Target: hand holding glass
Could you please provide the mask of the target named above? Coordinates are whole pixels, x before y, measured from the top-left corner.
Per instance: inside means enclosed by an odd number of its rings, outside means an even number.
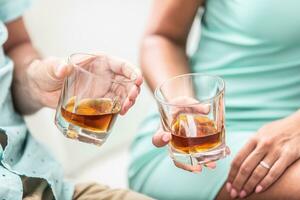
[[[104,55],[80,54],[74,54],[69,57],[69,64],[73,66],[73,71],[65,81],[56,113],[55,120],[56,125],[66,137],[88,143],[99,145],[103,144],[111,131],[114,123],[123,106],[124,102],[131,90],[135,85],[137,74],[130,70],[125,62],[117,62]]]
[[[161,117],[162,125],[164,130],[170,132],[172,137],[169,145],[170,155],[173,160],[180,163],[193,166],[206,163],[220,159],[226,156],[225,131],[225,121],[224,98],[225,84],[223,80],[216,76],[206,75],[196,73],[177,76],[168,80],[159,86],[155,91],[155,97],[157,101]]]

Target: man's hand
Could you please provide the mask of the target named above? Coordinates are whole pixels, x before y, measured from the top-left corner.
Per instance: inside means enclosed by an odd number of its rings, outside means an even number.
[[[31,103],[35,103],[39,105],[39,107],[45,107],[56,108],[61,91],[63,86],[64,80],[73,70],[73,66],[65,63],[62,59],[54,58],[49,58],[42,60],[36,60],[32,62],[28,68],[27,73],[27,77],[28,85],[30,88],[32,99],[36,100]],[[137,72],[133,70],[133,67],[126,63],[124,66],[124,61],[121,62],[121,60],[116,58],[107,57],[111,65],[111,69],[120,76],[131,76],[131,74],[137,74]],[[140,91],[140,87],[143,81],[141,74],[138,73],[136,81],[134,86],[129,93],[125,101],[120,114],[125,114],[128,110],[134,103]]]
[[[46,107],[55,108],[57,104],[63,84],[64,80],[72,71],[72,66],[65,63],[62,59],[54,58],[50,58],[42,60],[36,60],[32,62],[28,68],[27,73],[27,79],[30,89],[32,97],[35,101],[40,107]]]

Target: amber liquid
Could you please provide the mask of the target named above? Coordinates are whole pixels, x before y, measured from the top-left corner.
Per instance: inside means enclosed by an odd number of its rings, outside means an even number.
[[[213,121],[208,118],[204,116],[189,114],[180,114],[174,120],[172,124],[172,135],[171,144],[173,148],[180,152],[185,153],[197,153],[206,151],[218,146],[222,143],[222,139],[224,134],[224,128],[218,131],[216,125]]]
[[[121,108],[120,102],[114,102],[109,99],[84,99],[78,102],[75,108],[75,97],[72,97],[67,103],[64,107],[61,107],[61,113],[64,119],[70,123],[79,126],[84,129],[92,131],[96,133],[107,133],[111,128]]]

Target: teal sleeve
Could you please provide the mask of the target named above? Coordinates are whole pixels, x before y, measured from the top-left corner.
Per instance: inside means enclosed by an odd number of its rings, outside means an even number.
[[[30,4],[30,0],[0,0],[0,20],[6,23],[14,20],[21,16],[24,12],[29,6]]]

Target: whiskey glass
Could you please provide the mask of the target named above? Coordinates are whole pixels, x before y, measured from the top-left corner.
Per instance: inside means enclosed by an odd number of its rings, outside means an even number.
[[[225,112],[224,101],[225,83],[221,77],[197,73],[191,73],[177,76],[167,80],[157,87],[154,94],[159,109],[162,127],[166,131],[171,133],[171,139],[168,145],[170,157],[175,161],[183,164],[193,166],[218,160],[226,156],[225,129]]]
[[[122,71],[122,65],[126,66],[125,62],[116,63],[104,55],[97,55],[82,53],[78,53],[70,55],[67,64],[72,65],[73,72],[65,79],[60,98],[57,108],[55,118],[55,123],[58,128],[66,137],[83,142],[101,146],[106,140],[110,133],[118,115],[122,108],[124,102],[135,83],[137,76],[135,73],[127,73]]]

